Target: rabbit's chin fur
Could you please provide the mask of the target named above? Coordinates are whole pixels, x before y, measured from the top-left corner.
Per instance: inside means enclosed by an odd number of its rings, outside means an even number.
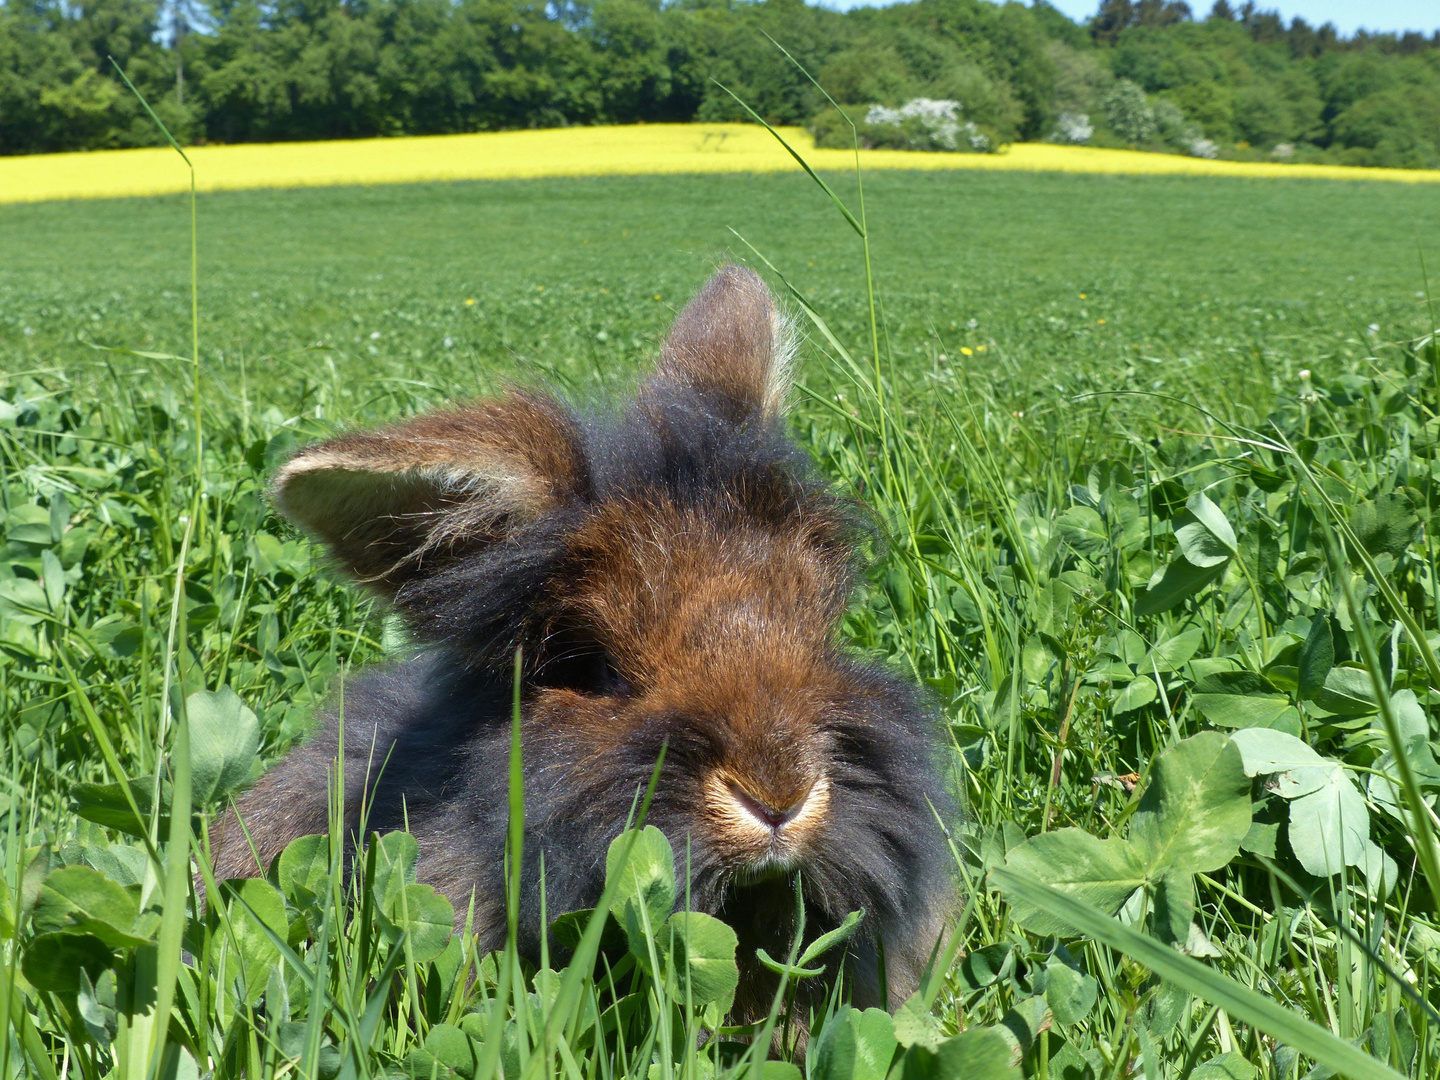
[[[581,412],[543,394],[519,393],[304,449],[278,473],[274,492],[281,509],[324,541],[337,563],[389,600],[424,646],[423,656],[354,679],[309,743],[295,750],[248,792],[217,830],[217,876],[256,874],[295,836],[327,831],[327,779],[341,758],[347,832],[410,829],[420,845],[419,876],[445,893],[489,949],[501,945],[513,663],[520,649],[526,831],[520,945],[539,959],[542,861],[548,914],[593,907],[603,885],[606,854],[663,751],[665,760],[648,818],[674,845],[682,904],[720,916],[738,932],[741,978],[733,1019],[745,1022],[768,1011],[776,978],[755,959],[756,948],[785,956],[794,933],[795,880],[802,882],[810,938],[864,909],[862,928],[826,977],[801,983],[801,1009],[826,994],[843,967],[853,1002],[896,1006],[913,991],[958,899],[942,823],[956,814],[934,709],[909,686],[840,648],[836,632],[874,528],[858,506],[832,493],[785,431],[780,321],[766,289],[753,273],[725,267],[677,319],[656,371],[628,407],[609,414]]]

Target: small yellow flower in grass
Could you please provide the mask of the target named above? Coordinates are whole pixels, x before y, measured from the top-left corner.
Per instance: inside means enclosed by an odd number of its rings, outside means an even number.
[[[468,307],[473,307],[476,302],[475,298],[465,298],[464,305]]]
[[[655,294],[654,296],[654,300],[656,301],[660,301],[661,299],[661,295],[659,294]]]
[[[544,291],[545,287],[543,284],[541,285],[537,285],[536,287],[537,291]]]
[[[1105,325],[1107,321],[1103,318],[1097,320],[1097,325]]]
[[[982,345],[977,346],[977,352],[982,352],[986,351],[987,346],[982,344]]]
[[[967,346],[962,346],[960,350],[962,354],[966,356],[970,356],[974,355],[974,350]]]

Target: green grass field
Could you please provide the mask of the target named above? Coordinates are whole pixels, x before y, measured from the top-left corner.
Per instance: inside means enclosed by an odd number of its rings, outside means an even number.
[[[702,1077],[759,1069],[742,1031],[711,1038],[724,985],[659,978],[673,944],[646,934],[610,984],[573,964],[573,979],[474,954],[405,871],[399,840],[347,891],[337,845],[308,847],[204,916],[173,902],[186,892],[172,782],[212,811],[253,768],[250,714],[266,758],[293,742],[345,667],[403,647],[403,632],[334,575],[264,503],[265,476],[294,446],[349,424],[377,422],[513,381],[546,380],[581,398],[624,391],[685,299],[721,259],[767,257],[829,325],[833,341],[808,320],[794,420],[801,441],[842,488],[863,493],[891,534],[845,624],[848,637],[930,684],[945,708],[970,812],[954,847],[966,897],[953,960],[891,1021],[827,1010],[805,1067],[811,1080],[1031,1077],[1073,1080],[1440,1076],[1440,864],[1436,818],[1440,630],[1432,521],[1440,440],[1440,356],[1421,258],[1440,268],[1440,203],[1418,187],[1307,181],[898,173],[866,178],[882,348],[873,363],[861,242],[805,176],[565,180],[208,195],[199,200],[200,389],[194,397],[190,352],[189,207],[181,198],[0,207],[0,699],[6,741],[0,800],[3,858],[0,1076],[149,1077],[159,1000],[170,1001],[168,1074],[229,1076]],[[854,177],[828,178],[853,205]]]

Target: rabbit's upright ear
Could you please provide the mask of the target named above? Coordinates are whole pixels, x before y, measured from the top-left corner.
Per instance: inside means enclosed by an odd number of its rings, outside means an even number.
[[[758,415],[767,418],[780,414],[784,407],[793,342],[791,331],[761,279],[752,271],[732,264],[721,268],[679,315],[664,346],[656,374],[656,383],[681,386],[704,395],[724,417],[738,423]]]
[[[571,415],[556,401],[542,396],[513,393],[496,400],[425,416],[375,432],[348,435],[301,450],[278,473],[271,491],[281,512],[324,542],[343,567],[385,595],[392,595],[409,580],[432,572],[457,557],[509,536],[517,529],[583,494],[589,481],[579,432]]]

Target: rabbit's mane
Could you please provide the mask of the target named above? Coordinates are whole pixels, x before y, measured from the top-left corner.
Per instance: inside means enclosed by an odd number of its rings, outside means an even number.
[[[860,505],[832,493],[807,456],[788,435],[782,418],[758,415],[739,427],[715,409],[713,399],[684,386],[661,383],[646,387],[639,400],[620,412],[580,412],[551,399],[547,408],[563,412],[577,434],[575,449],[583,478],[574,497],[511,532],[504,541],[466,553],[435,572],[408,580],[394,598],[421,637],[448,646],[465,667],[510,671],[517,645],[527,645],[526,670],[544,678],[547,666],[562,662],[578,645],[566,632],[576,566],[573,544],[603,512],[624,522],[624,535],[608,539],[613,551],[587,552],[588,559],[610,560],[595,573],[618,572],[622,563],[643,576],[649,563],[664,563],[665,526],[677,513],[713,525],[717,534],[734,535],[738,528],[769,539],[768,550],[788,539],[803,543],[829,576],[826,601],[815,611],[817,636],[822,639],[851,588],[860,540],[878,535]]]

